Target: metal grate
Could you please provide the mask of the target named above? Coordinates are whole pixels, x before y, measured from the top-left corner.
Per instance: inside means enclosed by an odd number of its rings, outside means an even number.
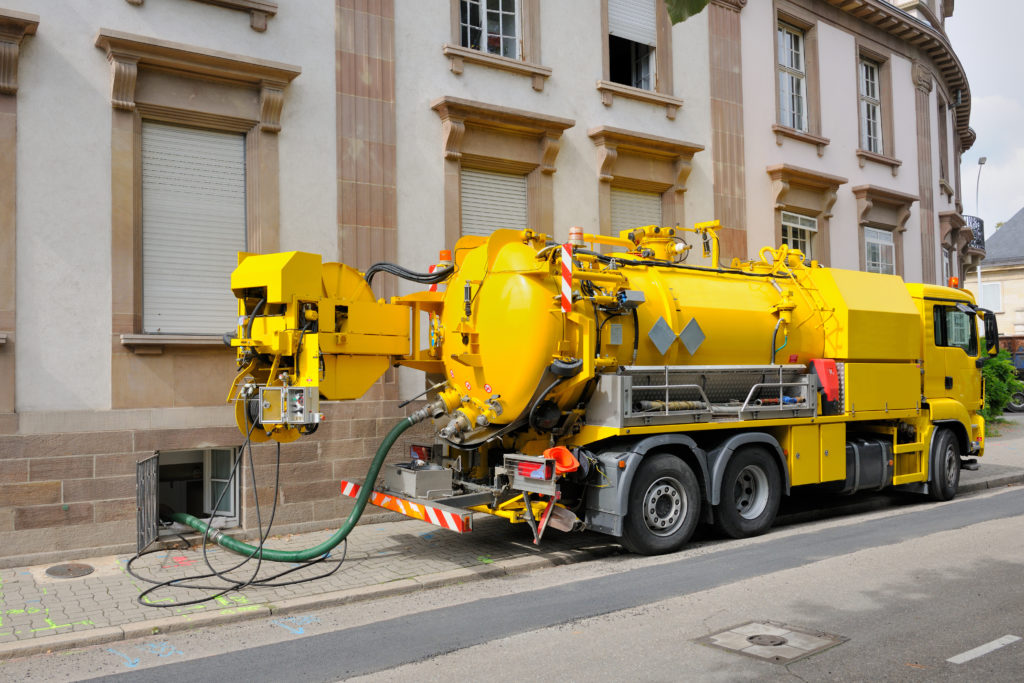
[[[158,538],[159,455],[156,453],[137,462],[137,549],[140,553]]]

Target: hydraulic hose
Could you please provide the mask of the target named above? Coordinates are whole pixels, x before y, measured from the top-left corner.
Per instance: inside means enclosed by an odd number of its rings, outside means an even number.
[[[382,440],[370,465],[366,479],[356,498],[355,506],[342,526],[329,538],[316,546],[302,550],[291,551],[262,548],[240,541],[210,527],[206,522],[186,513],[175,513],[170,517],[175,521],[189,526],[197,531],[208,535],[209,539],[227,550],[249,557],[256,557],[268,561],[298,563],[305,562],[325,555],[343,541],[350,533],[363,513],[372,492],[374,483],[390,449],[402,433],[428,416],[428,408],[423,408],[400,421]]]

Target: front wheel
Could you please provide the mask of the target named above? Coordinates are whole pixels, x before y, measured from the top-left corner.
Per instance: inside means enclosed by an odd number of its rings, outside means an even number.
[[[647,555],[660,554],[678,550],[690,539],[698,523],[701,499],[697,478],[690,467],[680,459],[668,454],[657,454],[643,459],[639,466],[631,484],[622,540],[623,545],[632,552]]]
[[[931,474],[929,485],[929,496],[933,499],[939,501],[949,501],[956,495],[958,487],[960,474],[960,457],[958,440],[952,430],[941,428],[935,436],[934,445],[934,454],[931,462],[933,470]]]
[[[781,501],[782,485],[779,470],[770,454],[761,447],[748,447],[734,454],[726,466],[721,486],[720,503],[715,509],[715,527],[731,538],[744,538],[762,534],[770,528],[776,516]]]

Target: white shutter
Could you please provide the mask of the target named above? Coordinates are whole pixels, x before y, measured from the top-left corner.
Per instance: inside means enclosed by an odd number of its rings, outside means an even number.
[[[221,334],[234,328],[237,315],[236,301],[230,289],[230,275],[237,264],[237,252],[246,248],[245,139],[243,134],[222,133],[143,121],[142,136],[142,224],[143,330],[147,333]]]
[[[609,34],[654,47],[657,41],[656,14],[656,3],[662,0],[608,0]]]
[[[611,193],[611,214],[612,234],[617,236],[619,231],[641,226],[662,224],[662,196],[657,193],[622,190],[612,188]]]
[[[521,230],[527,227],[527,181],[525,175],[518,175],[463,169],[461,173],[461,197],[462,235],[490,235],[495,229],[507,228]]]

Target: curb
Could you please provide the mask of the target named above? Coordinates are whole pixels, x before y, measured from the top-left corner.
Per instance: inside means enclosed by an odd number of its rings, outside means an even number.
[[[611,543],[597,547],[562,551],[546,556],[514,558],[476,567],[467,567],[384,583],[265,603],[245,605],[228,614],[189,614],[158,618],[126,624],[0,644],[0,661],[61,650],[67,650],[155,635],[189,630],[276,615],[293,614],[313,607],[324,608],[412,593],[420,590],[520,574],[544,568],[599,559],[619,551],[618,544]]]

